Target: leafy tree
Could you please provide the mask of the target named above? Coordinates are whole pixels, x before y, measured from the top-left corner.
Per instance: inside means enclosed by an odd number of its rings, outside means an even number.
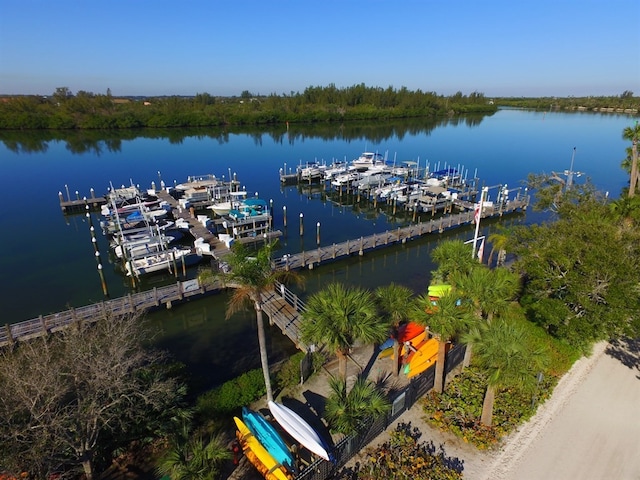
[[[587,189],[577,200],[571,201],[563,198],[558,208],[559,220],[545,225],[534,225],[527,228],[518,227],[514,231],[514,251],[518,258],[514,267],[524,275],[522,302],[530,319],[544,328],[552,335],[587,353],[593,342],[625,335],[636,336],[640,333],[639,317],[640,309],[637,292],[640,281],[640,272],[630,266],[637,264],[640,258],[638,232],[634,229],[621,230],[612,223],[609,207]]]
[[[103,318],[91,324],[85,323],[72,326],[47,338],[22,342],[15,349],[1,350],[0,355],[0,391],[4,392],[0,397],[0,464],[15,475],[24,471],[37,478],[44,478],[53,473],[81,466],[85,477],[90,480],[95,477],[95,460],[109,455],[114,449],[144,435],[147,425],[156,425],[179,400],[181,392],[175,380],[167,377],[159,366],[162,359],[161,354],[142,348],[148,338],[142,326],[141,316],[136,314],[122,318]],[[112,439],[119,439],[121,443],[114,445]]]
[[[463,337],[463,341],[473,343],[476,352],[474,363],[487,377],[487,387],[482,408],[481,423],[488,426],[492,426],[492,418],[496,392],[497,388],[533,389],[536,384],[536,375],[543,370],[549,361],[549,352],[543,345],[534,341],[522,324],[512,318],[501,318],[489,323],[483,323],[478,325]]]
[[[384,340],[388,336],[389,321],[378,317],[375,301],[372,294],[368,291],[358,287],[346,287],[338,283],[333,283],[310,297],[303,313],[300,327],[302,341],[309,344],[325,345],[337,354],[339,361],[339,368],[341,377],[346,380],[347,368],[347,356],[356,341],[360,341],[370,344]]]
[[[346,382],[343,378],[331,377],[329,383],[331,390],[325,409],[325,416],[332,430],[347,435],[353,433],[366,424],[367,421],[387,413],[391,409],[391,404],[372,382],[367,381],[365,377],[358,377],[350,390],[348,390]]]
[[[443,391],[445,383],[445,376],[446,345],[463,332],[471,325],[473,317],[466,305],[461,305],[455,290],[450,292],[438,298],[435,306],[427,294],[421,295],[417,298],[412,311],[414,320],[427,326],[439,343],[436,367],[434,388],[439,394]]]
[[[274,268],[271,258],[275,243],[266,244],[253,255],[247,247],[240,243],[235,243],[232,247],[230,255],[226,256],[225,261],[230,265],[230,272],[225,275],[226,284],[234,288],[227,306],[227,319],[237,312],[245,308],[249,303],[255,308],[261,362],[268,401],[273,401],[273,396],[269,371],[268,357],[262,307],[262,296],[274,289],[275,282],[290,280],[300,281],[300,276],[295,272]]]
[[[490,265],[495,252],[497,251],[497,257],[496,266],[503,266],[506,256],[506,252],[510,237],[508,229],[501,228],[500,231],[492,233],[488,236],[488,240],[492,247],[488,259],[487,264]]]

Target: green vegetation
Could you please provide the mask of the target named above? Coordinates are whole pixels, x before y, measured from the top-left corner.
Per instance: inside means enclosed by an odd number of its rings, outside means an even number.
[[[393,479],[408,478],[416,480],[458,480],[463,478],[463,464],[457,459],[448,457],[445,453],[443,447],[436,448],[433,442],[420,442],[421,432],[410,424],[400,423],[390,434],[390,440],[376,448],[370,448],[366,450],[367,456],[363,463],[356,466],[354,470],[348,469],[336,477],[337,479],[366,480]]]
[[[82,91],[73,94],[67,87],[58,87],[51,97],[25,96],[6,98],[0,104],[0,129],[117,129],[203,127],[237,125],[262,125],[279,124],[349,122],[361,120],[380,120],[455,115],[465,113],[493,113],[497,108],[485,99],[483,94],[476,92],[464,96],[461,91],[447,98],[432,92],[410,91],[403,87],[399,89],[369,87],[361,84],[339,90],[334,84],[327,87],[309,87],[302,93],[292,92],[288,95],[256,95],[244,91],[240,97],[215,97],[203,92],[192,97],[114,98],[108,91],[106,95]]]
[[[302,341],[308,345],[313,344],[325,346],[338,355],[340,375],[346,381],[347,373],[347,355],[357,340],[367,344],[385,341],[389,332],[389,322],[378,315],[374,297],[369,291],[356,287],[347,287],[339,283],[335,283],[328,286],[323,290],[311,296],[303,313],[300,328]]]
[[[389,412],[391,408],[391,404],[375,384],[360,376],[348,390],[345,379],[332,377],[328,380],[332,391],[327,400],[325,415],[332,431],[348,435],[356,432],[366,426],[366,422]]]
[[[618,96],[604,96],[570,97],[502,97],[492,99],[497,105],[541,110],[567,110],[617,112],[628,110],[637,112],[640,108],[640,98],[636,96],[630,91],[625,91]]]

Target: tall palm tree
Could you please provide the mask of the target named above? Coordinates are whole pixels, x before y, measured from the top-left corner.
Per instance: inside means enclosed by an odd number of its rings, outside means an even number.
[[[375,384],[368,381],[363,377],[359,376],[349,392],[345,380],[337,377],[331,377],[328,382],[332,391],[328,398],[325,410],[325,415],[332,430],[347,435],[353,433],[369,419],[378,417],[388,412],[391,406],[387,398],[377,389]]]
[[[432,260],[439,265],[433,276],[436,281],[447,282],[452,274],[465,274],[478,266],[478,262],[473,258],[470,246],[459,240],[448,240],[439,244],[433,251],[431,255]]]
[[[637,146],[638,138],[640,138],[640,126],[637,120],[633,127],[626,127],[623,131],[623,139],[628,140],[632,142],[631,157],[631,169],[630,176],[629,197],[634,197],[639,179],[638,166],[638,155]]]
[[[303,313],[300,327],[302,341],[309,344],[325,345],[336,353],[339,360],[339,370],[341,378],[346,379],[347,371],[347,355],[356,341],[361,341],[367,344],[371,344],[382,341],[388,336],[389,322],[378,315],[373,295],[367,290],[357,287],[346,287],[339,283],[333,283],[310,297]]]
[[[504,268],[490,269],[484,266],[474,269],[467,274],[455,274],[451,279],[456,288],[456,292],[464,299],[470,301],[473,306],[477,322],[491,322],[494,316],[503,313],[514,299],[519,291],[520,285],[518,275]],[[468,367],[471,361],[473,345],[470,341],[466,348],[463,368]]]
[[[231,253],[224,260],[229,264],[230,270],[225,276],[225,283],[234,288],[227,305],[226,314],[227,319],[237,312],[246,308],[248,304],[252,305],[256,313],[257,327],[261,363],[268,401],[273,401],[273,396],[270,378],[262,304],[262,296],[273,289],[276,281],[294,280],[299,282],[301,278],[297,272],[291,270],[275,269],[271,260],[271,256],[275,243],[268,243],[255,252],[251,252],[247,247],[240,243],[232,245]]]
[[[438,298],[435,307],[427,294],[420,295],[413,304],[412,312],[414,320],[428,327],[438,341],[438,354],[436,365],[434,389],[439,393],[443,392],[445,381],[445,375],[446,345],[471,325],[473,316],[467,306],[460,304],[455,290],[450,292]]]
[[[535,343],[522,324],[512,319],[501,318],[489,323],[479,324],[470,332],[462,337],[463,341],[473,343],[475,350],[475,365],[487,375],[487,389],[485,393],[480,422],[485,425],[491,426],[496,393],[499,388],[510,388],[529,389],[534,387],[536,382],[536,374],[544,369],[549,360],[549,351],[543,346]]]
[[[387,318],[390,323],[394,334],[393,356],[394,360],[399,358],[399,345],[397,339],[397,330],[401,323],[409,319],[409,310],[408,306],[412,304],[413,291],[407,287],[392,283],[388,285],[380,287],[375,290],[374,294],[378,308],[382,315]],[[397,365],[394,369],[394,375],[398,376],[399,372]]]

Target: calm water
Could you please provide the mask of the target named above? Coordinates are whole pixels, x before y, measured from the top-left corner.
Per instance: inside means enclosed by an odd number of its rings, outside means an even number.
[[[616,198],[628,179],[620,167],[628,143],[621,139],[622,130],[636,120],[627,116],[578,113],[550,113],[502,110],[490,117],[434,124],[410,124],[342,129],[334,127],[247,133],[208,131],[191,134],[171,132],[166,136],[121,136],[96,141],[87,134],[54,140],[42,134],[0,133],[0,164],[5,182],[1,191],[2,253],[0,263],[4,324],[101,300],[103,296],[86,218],[81,215],[64,217],[59,210],[58,193],[89,197],[91,187],[101,196],[112,182],[115,187],[132,183],[148,188],[152,182],[181,183],[188,175],[211,174],[227,177],[234,172],[248,191],[274,202],[275,227],[283,230],[283,206],[287,206],[288,228],[281,242],[281,253],[312,249],[316,244],[316,224],[320,222],[322,246],[393,228],[412,220],[408,215],[388,216],[367,208],[342,207],[318,192],[301,191],[296,187],[280,187],[278,169],[313,160],[352,159],[365,150],[387,153],[389,159],[419,161],[421,166],[466,168],[489,187],[506,183],[512,188],[520,187],[530,172],[561,172],[569,168],[575,146],[574,170],[583,172],[599,187]],[[259,364],[251,314],[224,320],[225,295],[221,294],[152,315],[151,319],[159,334],[157,341],[189,365],[204,383],[216,382]],[[429,254],[439,236],[325,266],[306,273],[305,296],[331,281],[346,281],[373,288],[394,281],[421,291],[429,282]],[[120,296],[129,290],[129,282],[109,263],[106,239],[98,235],[110,296]],[[286,338],[277,332],[270,336],[273,359],[282,358],[294,350]],[[530,212],[503,220],[515,223],[540,221],[544,216]],[[172,277],[160,275],[146,280],[144,288],[173,281]],[[305,236],[299,237],[299,213],[303,214]],[[468,239],[473,232],[463,230],[450,234]],[[482,228],[488,233],[494,224],[488,221]],[[93,222],[97,225],[100,218],[93,213]]]

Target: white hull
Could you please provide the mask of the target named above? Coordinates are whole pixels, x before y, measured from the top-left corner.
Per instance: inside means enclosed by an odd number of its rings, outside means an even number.
[[[191,251],[191,249],[183,249],[174,248],[164,251],[130,260],[126,264],[126,272],[127,276],[133,275],[138,276],[163,270],[170,270],[174,268],[174,259],[177,269],[181,266],[183,261],[188,265],[200,259],[201,256]]]
[[[269,401],[268,406],[271,413],[281,426],[286,431],[303,446],[312,452],[328,461],[330,460],[330,456],[322,440],[314,429],[303,419],[296,413],[284,405]]]

